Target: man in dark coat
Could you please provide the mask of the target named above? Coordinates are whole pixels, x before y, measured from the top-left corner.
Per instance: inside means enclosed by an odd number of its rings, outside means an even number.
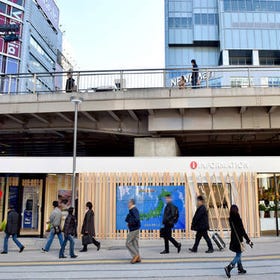
[[[192,59],[191,62],[193,68],[192,71],[192,75],[191,79],[192,78],[191,82],[192,84],[192,88],[197,88],[199,84],[199,71],[198,66],[195,59]]]
[[[212,243],[208,235],[209,225],[208,215],[207,210],[204,204],[204,199],[202,196],[198,196],[197,199],[197,205],[198,207],[194,216],[193,219],[191,227],[192,230],[197,232],[196,235],[195,243],[193,247],[189,249],[192,252],[196,253],[201,239],[203,237],[207,243],[209,249],[205,252],[208,253],[212,253],[214,252]]]
[[[129,229],[129,233],[128,233],[126,242],[126,246],[130,253],[132,257],[131,264],[133,264],[141,262],[141,258],[139,252],[139,237],[140,229],[141,225],[139,212],[137,208],[136,209],[135,201],[134,199],[130,199],[128,204],[129,212],[125,220],[127,224]]]
[[[70,93],[74,91],[75,87],[75,81],[72,76],[72,74],[70,71],[67,75],[66,85],[65,90],[67,93]]]
[[[163,254],[169,254],[169,241],[177,248],[177,252],[180,253],[181,249],[181,243],[178,243],[172,236],[172,230],[174,226],[177,222],[179,213],[178,214],[178,209],[172,202],[172,198],[170,194],[167,194],[165,198],[166,198],[166,206],[164,210],[163,221],[164,229],[163,227],[164,237],[165,250],[160,253]]]
[[[74,238],[75,234],[76,236],[76,232],[77,222],[75,217],[73,214],[74,208],[72,207],[71,206],[68,210],[68,215],[66,218],[63,230],[64,234],[64,240],[60,250],[59,257],[60,258],[66,258],[66,256],[64,254],[65,248],[68,240],[70,243],[70,245],[69,250],[71,258],[77,258],[77,255],[75,255],[74,250],[75,243]]]
[[[18,213],[14,210],[13,206],[9,206],[7,220],[7,222],[5,230],[5,234],[3,250],[1,254],[7,254],[8,252],[8,240],[11,235],[14,242],[18,247],[19,249],[19,253],[21,253],[24,249],[25,247],[18,241],[17,236],[17,235],[19,231],[19,217]]]
[[[97,251],[99,251],[101,246],[100,242],[99,242],[94,238],[95,236],[95,229],[94,218],[94,214],[93,209],[92,211],[93,206],[91,202],[87,202],[86,207],[87,207],[87,211],[85,215],[82,227],[82,231],[81,232],[83,236],[82,241],[83,248],[79,251],[82,252],[86,252],[87,250],[87,246],[92,243],[97,247]]]

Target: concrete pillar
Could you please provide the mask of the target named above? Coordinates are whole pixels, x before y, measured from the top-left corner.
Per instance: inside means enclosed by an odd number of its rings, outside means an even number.
[[[222,50],[222,54],[223,66],[229,66],[229,51],[227,50]]]
[[[257,50],[253,50],[252,53],[252,57],[253,65],[255,66],[259,66],[260,65],[259,58],[259,51]]]
[[[180,155],[180,151],[175,138],[135,138],[134,143],[134,156],[137,157],[173,157],[178,156]]]

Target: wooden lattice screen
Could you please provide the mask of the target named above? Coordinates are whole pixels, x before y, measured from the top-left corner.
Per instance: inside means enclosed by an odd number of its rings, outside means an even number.
[[[252,237],[260,237],[260,224],[258,214],[258,197],[256,175],[252,173],[232,174],[211,174],[207,173],[203,174],[159,173],[135,173],[131,174],[125,173],[118,174],[118,173],[84,173],[79,175],[79,187],[78,191],[79,203],[79,230],[85,211],[85,205],[87,201],[92,201],[94,206],[97,237],[101,239],[124,239],[128,232],[124,230],[120,231],[116,231],[116,188],[118,185],[123,186],[150,186],[185,185],[186,229],[174,231],[174,236],[179,239],[182,238],[191,238],[195,235],[191,230],[191,221],[196,208],[195,204],[197,195],[201,194],[206,197],[207,205],[209,212],[209,218],[211,229],[219,232],[223,237],[229,230],[228,217],[230,204],[235,203],[240,207],[243,220],[248,233]],[[143,230],[141,233],[141,238],[146,239],[152,239],[159,238],[159,230]]]

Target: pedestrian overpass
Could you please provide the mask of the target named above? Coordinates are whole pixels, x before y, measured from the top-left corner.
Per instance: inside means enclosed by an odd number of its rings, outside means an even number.
[[[160,69],[101,71],[86,71],[72,72],[76,85],[72,92],[66,93],[64,89],[67,73],[45,73],[10,75],[1,77],[0,114],[0,152],[4,155],[71,155],[74,107],[70,100],[72,96],[81,97],[83,101],[79,109],[79,133],[78,154],[83,155],[134,155],[134,138],[172,138],[176,140],[181,154],[186,155],[193,153],[197,155],[204,154],[214,155],[220,152],[251,154],[270,153],[278,147],[280,131],[280,74],[277,78],[278,69],[273,67],[220,67],[214,68],[200,69],[200,85],[195,88],[191,88],[190,81],[191,69]],[[183,74],[187,82],[183,89],[179,89],[178,82]]]

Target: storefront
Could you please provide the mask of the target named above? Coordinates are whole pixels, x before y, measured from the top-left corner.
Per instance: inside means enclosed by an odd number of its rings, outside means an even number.
[[[101,239],[126,238],[127,231],[124,219],[127,212],[126,205],[129,198],[136,198],[141,215],[142,223],[141,237],[148,239],[159,238],[159,230],[164,203],[164,194],[167,192],[172,194],[180,211],[180,220],[173,234],[179,238],[192,238],[191,222],[195,209],[196,196],[200,194],[205,196],[208,209],[211,230],[217,231],[223,236],[227,236],[229,232],[228,218],[230,205],[235,203],[239,206],[244,223],[249,235],[255,238],[265,234],[274,235],[278,233],[278,221],[280,159],[276,157],[248,158],[179,158],[77,158],[78,180],[76,186],[75,200],[78,212],[79,232],[85,211],[85,205],[88,200],[93,202],[95,213],[97,237]],[[6,217],[8,204],[14,204],[16,209],[21,215],[21,235],[43,236],[47,229],[46,223],[52,210],[52,200],[59,200],[63,211],[72,204],[71,178],[71,158],[2,158],[0,182],[0,221]]]

